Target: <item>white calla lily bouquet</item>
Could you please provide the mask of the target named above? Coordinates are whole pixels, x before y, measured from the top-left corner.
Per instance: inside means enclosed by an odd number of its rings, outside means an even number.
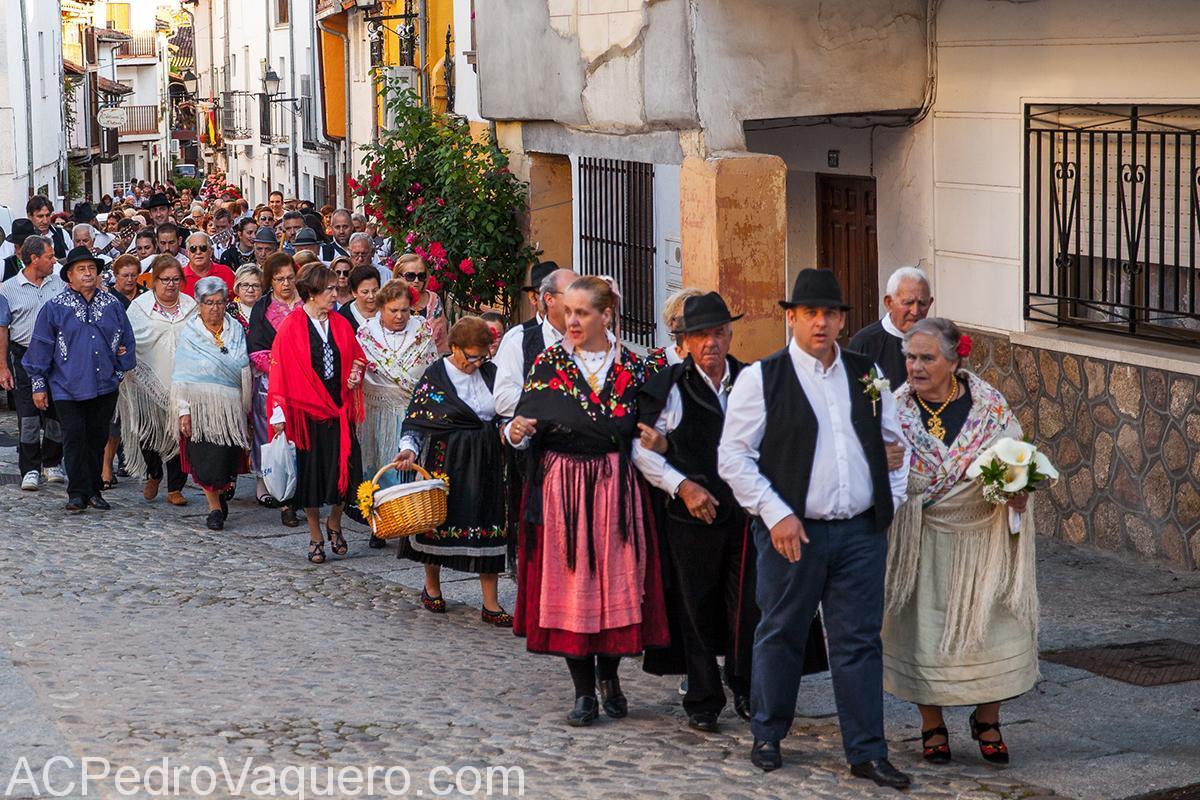
[[[1031,443],[1005,437],[981,452],[966,472],[966,478],[980,483],[984,499],[996,505],[1002,505],[1023,493],[1031,493],[1057,480],[1060,475],[1048,458]]]

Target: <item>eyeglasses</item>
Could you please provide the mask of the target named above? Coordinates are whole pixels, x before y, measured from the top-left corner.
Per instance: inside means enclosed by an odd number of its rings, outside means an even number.
[[[207,252],[210,248],[206,245],[199,245],[197,246],[189,246],[187,251],[194,253]]]
[[[462,351],[462,357],[467,363],[475,365],[481,365],[490,361],[490,356],[486,354],[478,355],[475,356],[469,355],[464,351]]]
[[[350,270],[346,270],[338,269],[339,270],[334,270],[335,274],[339,276],[347,276],[350,274]]]
[[[182,282],[182,277],[159,277],[157,280],[162,283],[171,285],[178,284]]]
[[[289,276],[275,276],[272,280],[273,283],[293,283],[297,280],[294,275]]]
[[[242,282],[244,283],[237,284],[234,288],[238,291],[258,291],[262,288],[260,283]]]
[[[404,279],[410,282],[423,282],[427,277],[427,273],[406,272],[401,275]]]
[[[223,301],[219,300],[216,301],[206,300],[199,304],[205,306],[212,308],[223,307],[227,304]]]

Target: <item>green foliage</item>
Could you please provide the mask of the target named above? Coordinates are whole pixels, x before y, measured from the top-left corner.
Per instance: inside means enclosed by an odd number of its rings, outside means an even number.
[[[200,179],[177,175],[172,177],[172,182],[177,190],[181,191],[186,188],[191,190],[194,198],[204,184]]]
[[[67,194],[68,200],[82,199],[84,197],[85,185],[85,174],[83,168],[76,164],[69,163],[67,169],[68,184],[67,189]]]
[[[461,307],[475,311],[486,304],[508,308],[537,252],[526,244],[519,219],[525,208],[528,187],[508,170],[508,157],[491,135],[486,142],[475,141],[465,121],[421,106],[415,93],[395,79],[384,81],[381,94],[393,120],[392,129],[382,132],[379,144],[364,148],[363,165],[367,173],[349,181],[350,188],[362,200],[364,213],[378,222],[382,233],[392,238],[395,252],[413,252],[424,257],[432,277],[430,289],[443,290]]]
[[[75,127],[76,119],[75,90],[83,83],[83,78],[78,76],[68,74],[64,74],[63,81],[63,87],[64,105],[63,109],[64,121],[64,129],[69,131]]]

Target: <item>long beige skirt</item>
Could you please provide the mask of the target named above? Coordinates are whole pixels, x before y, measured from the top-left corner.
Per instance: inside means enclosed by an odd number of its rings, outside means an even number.
[[[922,705],[947,706],[967,706],[1004,700],[1020,695],[1032,688],[1038,677],[1038,658],[1035,632],[1031,626],[1021,622],[999,600],[994,603],[983,645],[952,656],[938,652],[944,631],[950,575],[956,535],[927,526],[923,529],[916,584],[909,600],[897,614],[885,617],[882,632],[885,690],[896,697]]]

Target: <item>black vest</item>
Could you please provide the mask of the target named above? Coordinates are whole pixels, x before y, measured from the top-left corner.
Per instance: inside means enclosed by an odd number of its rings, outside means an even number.
[[[758,462],[761,473],[770,480],[773,488],[801,519],[805,517],[808,491],[814,466],[818,427],[816,415],[796,375],[788,347],[761,361],[764,400],[766,408],[766,424]],[[843,349],[841,353],[849,387],[852,425],[865,454],[872,481],[875,521],[880,532],[886,530],[895,515],[882,432],[881,416],[874,410],[860,380],[874,365],[870,359]]]
[[[25,266],[18,255],[15,254],[8,257],[4,260],[3,274],[1,280],[6,281],[13,277],[19,272],[24,269]]]
[[[535,359],[546,349],[541,323],[535,318],[522,323],[522,337],[523,369],[522,379],[528,376]]]
[[[715,395],[690,357],[683,364],[682,374],[676,385],[682,402],[683,411],[680,425],[667,435],[669,446],[666,461],[686,477],[701,485],[719,501],[717,518],[713,524],[722,524],[740,509],[728,484],[719,477],[717,468],[718,452],[725,416]],[[678,496],[668,501],[667,510],[671,516],[694,524],[698,523]],[[743,365],[732,358],[727,358],[727,367],[730,371],[729,384],[732,385]]]

